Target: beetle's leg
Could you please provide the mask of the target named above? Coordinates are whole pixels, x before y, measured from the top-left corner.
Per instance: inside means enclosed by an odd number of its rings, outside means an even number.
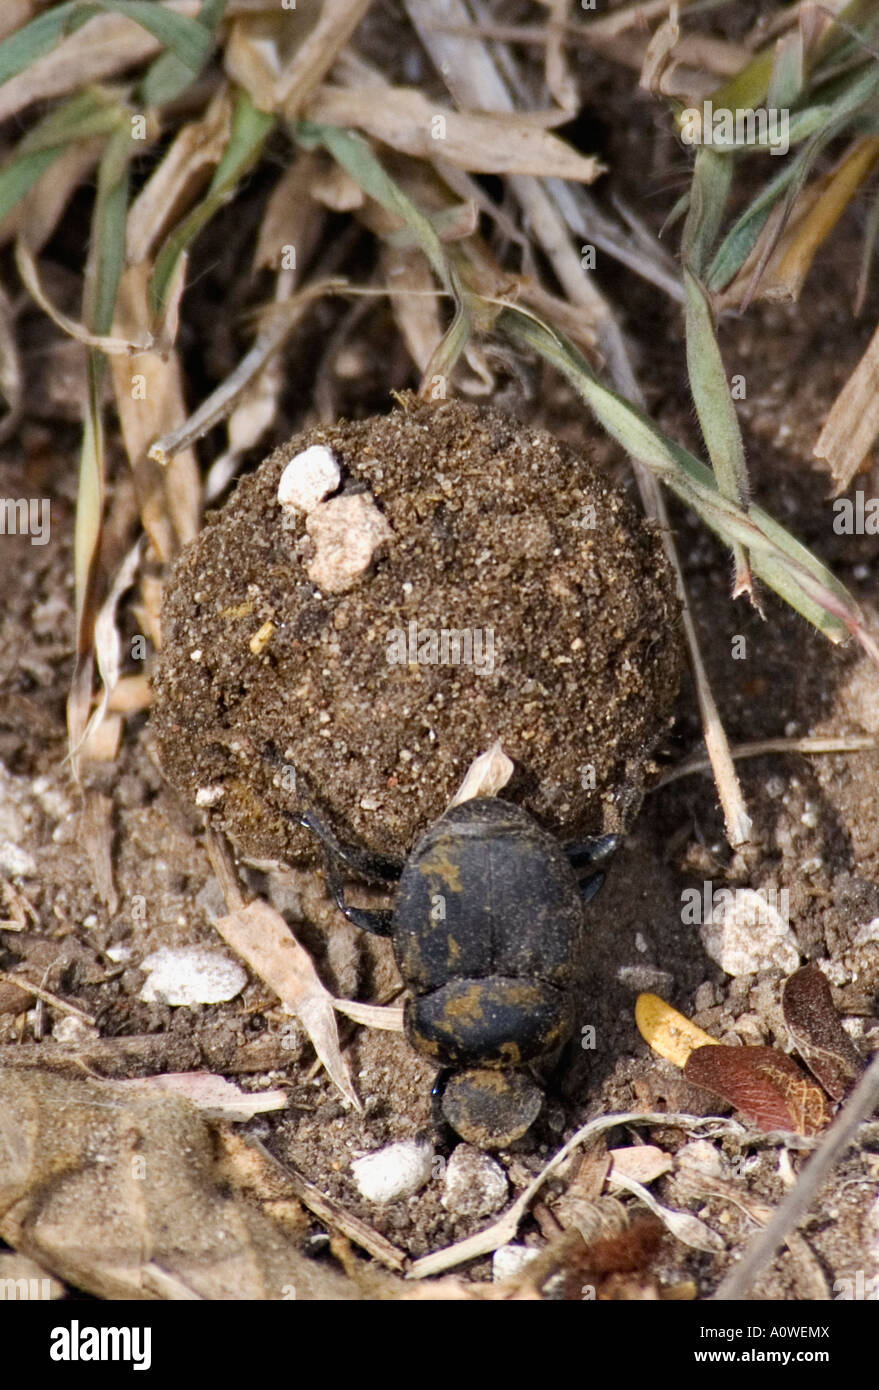
[[[602,836],[591,837],[581,842],[572,842],[564,845],[564,851],[574,870],[595,869],[602,867],[614,854],[622,842],[622,837],[616,833]]]
[[[589,903],[598,893],[603,885],[605,878],[604,873],[599,871],[589,876],[585,879],[579,882],[579,888],[581,900],[583,904]]]
[[[313,810],[302,812],[286,812],[288,816],[317,836],[329,856],[352,872],[369,881],[384,883],[395,883],[401,876],[403,864],[399,859],[340,841],[326,823]]]
[[[368,881],[383,883],[395,883],[402,873],[403,863],[399,859],[340,841],[328,824],[312,809],[302,811],[283,811],[285,817],[307,829],[319,839],[328,856],[344,865],[347,869]],[[266,761],[279,768],[286,766],[274,746],[267,743],[263,755]]]
[[[337,865],[328,852],[325,857],[325,873],[327,884],[339,909],[352,925],[376,935],[387,936],[391,934],[393,913],[386,909],[368,909],[349,906],[345,901],[342,878]]]
[[[605,877],[602,868],[615,853],[623,838],[615,833],[602,836],[590,838],[582,842],[573,842],[565,846],[565,853],[575,871],[592,870],[586,877],[580,880],[580,895],[584,904],[590,902],[601,889]]]

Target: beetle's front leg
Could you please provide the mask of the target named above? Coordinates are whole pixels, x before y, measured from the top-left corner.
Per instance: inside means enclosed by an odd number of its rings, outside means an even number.
[[[325,874],[327,884],[338,908],[349,922],[358,928],[380,936],[390,936],[392,929],[392,911],[385,909],[368,909],[349,906],[345,900],[342,878],[337,865],[328,852],[325,857]]]
[[[585,869],[592,870],[587,876],[580,880],[580,892],[583,903],[587,903],[593,899],[599,891],[604,881],[603,867],[615,853],[622,841],[622,836],[615,834],[609,834],[604,836],[590,837],[580,842],[572,842],[564,846],[565,853],[575,871],[580,872]]]

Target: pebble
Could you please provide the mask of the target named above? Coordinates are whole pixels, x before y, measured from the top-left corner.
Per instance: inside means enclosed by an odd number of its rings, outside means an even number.
[[[395,1143],[383,1149],[353,1161],[351,1167],[355,1183],[362,1196],[373,1203],[385,1204],[415,1194],[429,1181],[433,1171],[434,1149],[429,1142],[418,1140],[408,1140]]]
[[[800,965],[800,954],[796,939],[787,923],[768,899],[755,890],[737,889],[731,900],[726,897],[714,907],[711,917],[700,928],[702,943],[708,955],[729,975],[738,976],[753,974],[765,969],[774,968],[790,975]]]
[[[148,976],[139,994],[140,1001],[178,1006],[225,1002],[235,997],[245,986],[248,979],[244,969],[223,953],[196,946],[164,947],[142,960],[141,968]]]
[[[494,1282],[505,1282],[515,1279],[524,1269],[540,1252],[535,1249],[519,1244],[507,1244],[497,1249],[494,1253],[492,1259],[492,1277]]]
[[[367,494],[342,494],[320,504],[307,517],[306,528],[314,546],[314,553],[307,569],[308,577],[322,592],[335,594],[346,591],[368,570],[377,549],[392,538],[392,532],[383,514]]]
[[[448,1161],[445,1174],[445,1189],[441,1205],[457,1215],[478,1217],[489,1215],[504,1206],[508,1192],[507,1176],[499,1164],[475,1146],[460,1144],[455,1149]]]
[[[294,456],[286,465],[280,479],[277,496],[278,503],[285,509],[291,508],[308,513],[339,487],[341,476],[338,464],[332,450],[324,445],[312,445]]]

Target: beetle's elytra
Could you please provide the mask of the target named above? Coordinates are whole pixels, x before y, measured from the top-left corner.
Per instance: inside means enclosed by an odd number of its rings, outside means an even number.
[[[496,798],[475,798],[451,809],[425,831],[404,864],[341,842],[312,811],[296,817],[319,837],[327,852],[327,880],[341,910],[354,925],[391,938],[397,963],[410,995],[405,1010],[405,1030],[412,1046],[452,1072],[437,1095],[444,1118],[461,1137],[484,1147],[502,1147],[524,1134],[540,1110],[541,1094],[527,1068],[556,1054],[572,1033],[583,964],[583,907],[603,881],[600,867],[614,851],[620,838],[611,834],[564,847],[519,806]],[[368,879],[398,884],[391,912],[348,907],[344,897],[340,864]]]

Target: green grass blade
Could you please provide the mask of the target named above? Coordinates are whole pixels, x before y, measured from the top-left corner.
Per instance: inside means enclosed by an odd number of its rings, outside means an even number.
[[[238,92],[233,113],[229,141],[204,198],[168,236],[157,257],[150,288],[151,304],[154,312],[159,313],[164,305],[167,292],[180,256],[231,194],[240,178],[259,156],[264,142],[275,123],[274,116],[256,110],[245,92]]]
[[[161,106],[176,99],[189,87],[197,73],[189,67],[173,52],[163,52],[150,66],[139,89],[139,98],[146,106]],[[213,39],[222,18],[228,0],[204,0],[196,22],[206,29]]]
[[[664,435],[644,413],[597,381],[575,346],[532,316],[508,307],[499,317],[496,326],[517,342],[535,351],[562,372],[580,393],[602,426],[634,457],[643,462],[717,534],[731,547],[738,543],[749,551],[753,572],[831,640],[838,643],[852,633],[868,648],[869,638],[862,636],[860,613],[846,589],[818,559],[757,506],[745,509],[721,494],[712,470]]]
[[[387,174],[364,139],[340,128],[303,121],[291,123],[292,134],[306,149],[322,144],[368,195],[397,217],[411,230],[436,276],[447,290],[452,290],[448,266],[441,242],[431,222]]]
[[[74,6],[75,10],[87,13],[89,18],[101,11],[117,13],[134,21],[150,33],[171,53],[194,74],[199,72],[210,53],[213,41],[210,31],[200,23],[150,0],[87,0]]]
[[[51,50],[60,39],[85,24],[98,13],[110,11],[122,14],[138,23],[155,37],[192,73],[197,73],[205,62],[212,46],[212,33],[202,24],[150,0],[69,0],[34,19],[0,43],[0,85],[22,72]]]

